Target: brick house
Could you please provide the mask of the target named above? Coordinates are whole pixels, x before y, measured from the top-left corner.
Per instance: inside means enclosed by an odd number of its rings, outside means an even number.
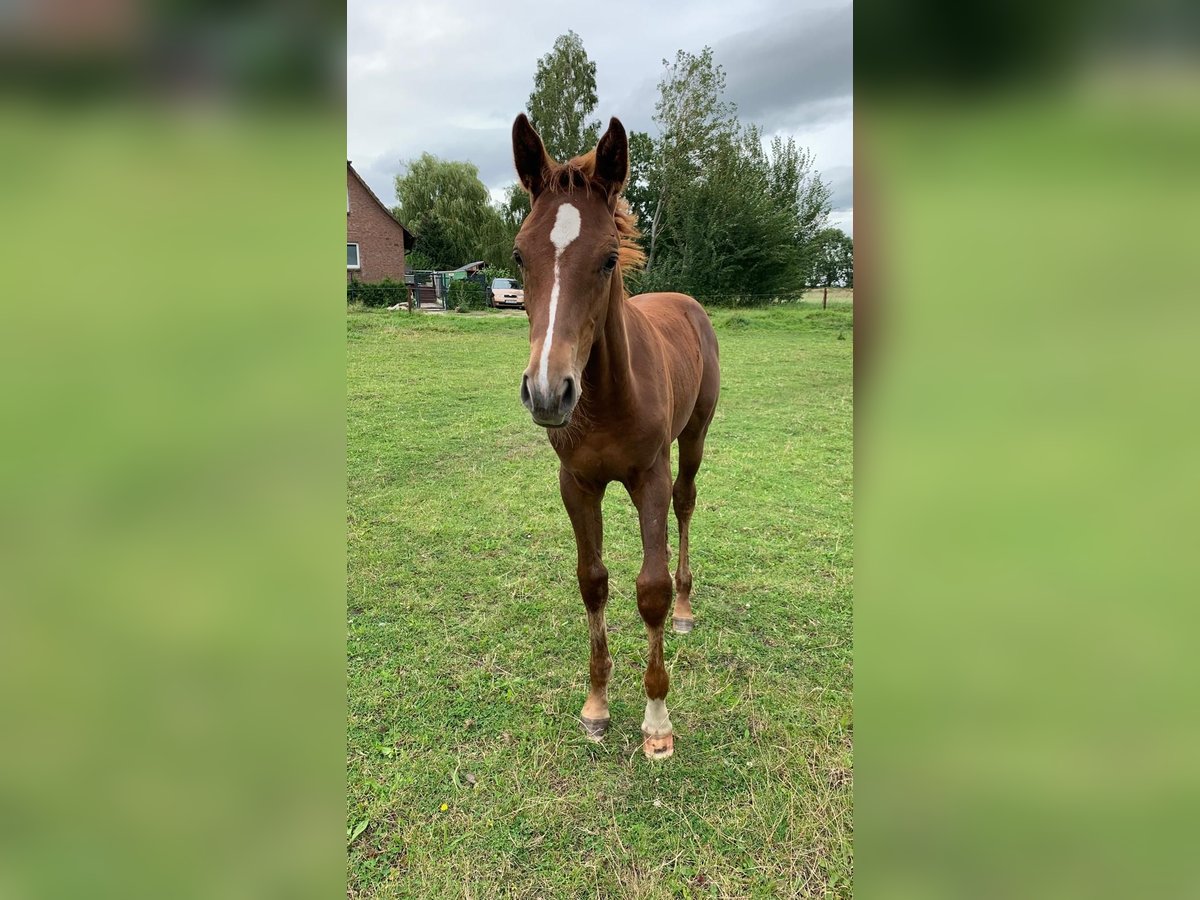
[[[377,282],[386,278],[403,283],[405,272],[405,252],[412,249],[415,239],[411,232],[397,221],[354,169],[351,162],[347,160],[347,281]]]

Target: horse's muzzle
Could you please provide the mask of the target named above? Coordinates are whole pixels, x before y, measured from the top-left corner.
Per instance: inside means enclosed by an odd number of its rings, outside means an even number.
[[[522,377],[521,392],[521,403],[529,410],[535,424],[544,427],[563,427],[568,423],[579,398],[579,393],[575,378],[571,376],[567,376],[559,381],[555,387],[553,380],[546,390],[526,373]]]

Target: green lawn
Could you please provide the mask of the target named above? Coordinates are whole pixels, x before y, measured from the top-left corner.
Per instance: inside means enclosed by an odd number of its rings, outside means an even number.
[[[518,400],[519,378],[529,358],[524,317],[408,314],[350,310],[348,325],[348,880],[350,897],[850,897],[852,870],[852,311],[847,304],[820,310],[820,297],[798,309],[712,311],[721,349],[723,392],[709,436],[691,535],[696,630],[665,638],[676,755],[653,764],[640,751],[646,640],[634,597],[640,550],[635,511],[620,484],[605,499],[605,561],[610,571],[611,727],[602,745],[586,741],[576,720],[587,690],[587,622],[576,587],[573,536],[557,492],[557,458]]]

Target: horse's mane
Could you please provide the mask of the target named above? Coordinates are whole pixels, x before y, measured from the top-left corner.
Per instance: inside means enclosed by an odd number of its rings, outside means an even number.
[[[592,190],[604,190],[595,176],[595,149],[563,163],[554,163],[544,177],[544,190],[556,194],[569,194],[578,188],[590,195]],[[645,261],[645,255],[638,241],[640,234],[636,216],[624,196],[618,196],[615,203],[614,216],[618,231],[620,246],[618,256],[620,268],[625,271],[643,268]]]

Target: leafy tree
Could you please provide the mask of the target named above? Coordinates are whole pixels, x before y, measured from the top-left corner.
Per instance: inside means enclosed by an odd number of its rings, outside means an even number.
[[[756,134],[750,133],[736,137],[724,136],[715,148],[704,177],[679,190],[672,205],[672,238],[661,261],[680,289],[709,300],[756,299],[792,292],[802,280],[801,256],[794,241],[794,223],[790,209],[775,203],[769,189],[770,172]]]
[[[480,232],[479,249],[477,254],[473,259],[484,259],[491,267],[507,268],[513,265],[512,255],[515,237],[521,223],[513,219],[507,206],[503,205],[498,210],[495,206],[490,207],[491,214],[486,225]]]
[[[726,75],[707,46],[697,55],[680,50],[673,60],[665,60],[654,115],[658,135],[634,131],[630,136],[630,178],[624,193],[639,221],[648,262],[644,271],[630,275],[630,284],[640,290],[679,289],[708,300],[756,300],[793,293],[811,281],[818,254],[815,241],[830,212],[830,190],[816,171],[811,154],[789,138],[766,140],[757,126],[742,127],[734,104],[724,98]],[[561,160],[589,149],[597,139],[600,123],[587,121],[595,107],[595,65],[588,60],[578,36],[572,32],[557,39],[554,50],[539,61],[528,109],[551,155]],[[496,258],[505,266],[511,241],[529,210],[528,194],[514,184],[499,209],[502,238],[496,241]]]
[[[829,187],[814,169],[811,151],[796,146],[794,138],[776,136],[771,141],[769,153],[765,154],[765,162],[768,172],[769,191],[775,208],[786,211],[790,221],[793,242],[800,252],[803,266],[811,252],[811,245],[817,234],[827,220],[831,208]],[[754,127],[752,140],[761,141],[758,131]]]
[[[652,270],[655,264],[660,237],[671,230],[673,200],[700,179],[711,163],[722,142],[730,140],[737,130],[736,106],[721,99],[725,86],[725,74],[722,67],[714,63],[711,47],[705,47],[698,56],[679,49],[674,61],[662,60],[666,70],[659,84],[660,97],[656,104],[654,118],[660,129],[660,135],[656,143],[656,170],[651,181],[655,195],[654,209],[644,224],[648,256],[647,269]]]
[[[738,129],[735,104],[721,99],[727,82],[723,67],[714,64],[711,47],[705,47],[698,56],[679,50],[674,61],[662,60],[666,71],[659,84],[660,97],[655,106],[654,121],[659,124],[663,178],[668,188],[681,181],[690,181],[699,176],[719,151],[721,139],[735,134]]]
[[[434,270],[438,268],[434,260],[414,247],[414,250],[406,253],[406,266],[414,271],[423,271]]]
[[[485,248],[497,242],[502,224],[497,210],[491,205],[489,192],[479,179],[477,167],[468,162],[442,160],[426,152],[421,157],[408,163],[404,174],[396,176],[395,189],[399,204],[392,213],[403,220],[417,236],[416,249],[437,268],[451,269],[485,257]]]
[[[707,47],[698,55],[680,51],[673,62],[666,61],[654,118],[662,133],[656,138],[637,132],[631,139],[631,182],[625,193],[639,216],[648,257],[647,272],[637,282],[640,289],[671,287],[705,297],[760,298],[794,292],[807,281],[812,239],[829,214],[829,190],[815,171],[810,152],[797,147],[793,139],[766,141],[757,126],[742,127],[733,104],[724,100],[725,74]]]
[[[534,89],[529,98],[527,106],[531,121],[539,133],[548,152],[557,160],[562,161],[585,152],[595,145],[599,138],[600,121],[589,120],[598,102],[596,91],[596,65],[589,58],[578,34],[569,31],[557,38],[550,52],[538,60],[534,78]]]
[[[629,150],[630,176],[624,191],[624,195],[638,219],[640,226],[646,234],[652,222],[657,200],[661,192],[661,168],[658,148],[653,138],[646,132],[634,131],[629,134]]]
[[[529,195],[524,189],[519,182],[515,182],[506,189],[505,200],[501,206],[500,211],[501,216],[506,225],[510,227],[514,236],[521,226],[526,215],[530,212],[531,204]]]
[[[832,286],[837,285],[853,287],[853,240],[838,228],[830,227],[819,231],[813,241],[812,265],[809,283],[819,286]]]
[[[588,151],[599,140],[600,122],[590,118],[597,104],[596,87],[596,64],[589,59],[578,34],[569,31],[557,38],[551,51],[538,60],[534,76],[534,89],[528,100],[527,111],[547,150],[557,160],[565,160]],[[486,239],[487,248],[482,257],[495,266],[506,269],[510,263],[513,241],[531,207],[529,195],[517,182],[507,188],[506,196],[498,211],[501,228],[490,231]]]

